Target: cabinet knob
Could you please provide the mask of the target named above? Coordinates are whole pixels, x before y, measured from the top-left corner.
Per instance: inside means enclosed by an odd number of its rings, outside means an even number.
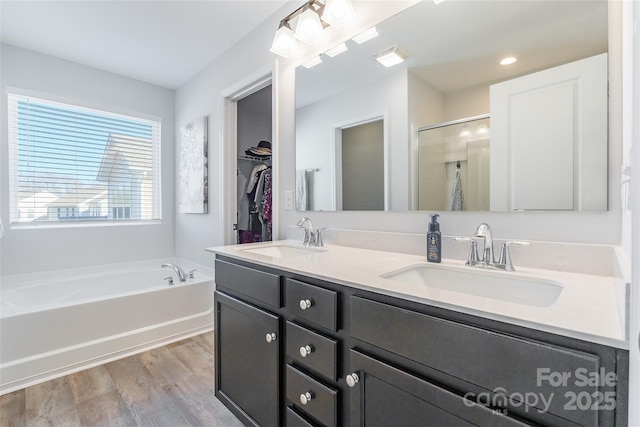
[[[308,391],[309,392],[302,393],[299,398],[302,405],[307,405],[313,398],[314,397],[312,393]]]
[[[314,351],[314,348],[309,345],[304,346],[300,347],[299,351],[301,356],[304,357],[306,357]]]
[[[352,388],[356,386],[360,379],[357,373],[351,373],[346,376],[346,382],[348,386]]]
[[[267,333],[265,338],[267,343],[272,343],[270,342],[276,341],[277,337],[277,334],[275,333]]]
[[[299,305],[301,310],[305,310],[311,307],[312,307],[313,304],[311,300],[307,299],[301,299]]]

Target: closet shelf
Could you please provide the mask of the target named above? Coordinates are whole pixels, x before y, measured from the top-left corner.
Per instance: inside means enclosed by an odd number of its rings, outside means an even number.
[[[244,160],[258,162],[266,162],[271,161],[271,157],[258,157],[246,155],[239,155],[236,157],[240,160]]]

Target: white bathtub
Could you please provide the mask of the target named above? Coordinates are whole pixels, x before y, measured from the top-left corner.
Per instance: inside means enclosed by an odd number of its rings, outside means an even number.
[[[212,271],[188,262],[175,259],[161,259],[147,261],[51,272],[2,277],[0,288],[0,395],[31,385],[205,332],[213,329],[213,285]],[[186,271],[196,268],[195,277],[181,284],[173,270],[159,267],[163,262],[171,262],[179,265]],[[170,285],[162,278],[174,276],[174,284]]]

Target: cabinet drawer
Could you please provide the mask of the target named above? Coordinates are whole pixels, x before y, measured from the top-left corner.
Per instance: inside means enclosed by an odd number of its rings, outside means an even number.
[[[314,425],[305,420],[303,417],[298,414],[291,408],[287,406],[286,415],[286,427],[314,427]]]
[[[225,288],[230,293],[247,297],[253,302],[258,301],[273,307],[277,308],[281,307],[280,286],[280,276],[246,267],[233,264],[220,260],[215,260],[215,281],[217,287]]]
[[[333,331],[337,331],[337,292],[312,285],[293,279],[286,279],[286,305],[288,312],[299,318],[309,321]]]
[[[534,406],[537,410],[546,411],[582,425],[594,426],[598,424],[598,411],[568,411],[563,408],[570,403],[567,396],[585,395],[598,396],[598,386],[584,383],[577,378],[577,374],[595,374],[599,372],[600,358],[595,355],[490,331],[467,325],[352,296],[351,301],[351,335],[355,338],[483,388],[491,392],[511,398],[528,393],[536,393],[552,399],[548,408]],[[566,375],[567,380],[561,383],[550,381],[548,375]]]
[[[296,361],[326,377],[334,381],[337,381],[337,341],[326,337],[290,322],[287,322],[286,329],[286,344],[287,354]]]
[[[286,369],[286,394],[288,399],[301,409],[326,426],[337,426],[337,390],[326,386],[322,384],[291,366],[287,364]],[[312,398],[308,399],[309,395]]]

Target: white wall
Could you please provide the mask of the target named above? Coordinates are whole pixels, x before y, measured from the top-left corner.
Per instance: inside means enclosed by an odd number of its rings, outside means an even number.
[[[174,91],[49,56],[2,44],[1,49],[1,62],[2,106],[7,104],[6,86],[25,89],[69,103],[77,102],[89,107],[100,108],[126,114],[162,117],[162,205],[163,219],[161,224],[138,226],[96,226],[76,228],[58,228],[10,230],[9,223],[8,171],[3,167],[0,176],[0,213],[6,226],[7,236],[0,243],[2,249],[0,261],[4,275],[53,269],[70,268],[89,265],[122,262],[150,258],[173,256],[174,210],[174,124]],[[1,159],[6,159],[8,154],[7,117],[2,113],[2,132],[0,142]]]
[[[480,85],[456,91],[447,93],[445,99],[445,121],[455,120],[490,113],[489,89],[489,85]]]
[[[397,164],[402,157],[406,165],[408,157],[407,86],[407,73],[403,71],[386,76],[383,80],[361,86],[332,98],[309,105],[296,111],[296,163],[297,169],[320,169],[314,174],[313,195],[313,206],[315,210],[331,210],[335,205],[333,188],[335,181],[334,146],[335,142],[334,129],[377,117],[386,116],[387,121],[386,126],[390,135],[400,135],[404,137],[389,141]],[[407,167],[401,169],[391,167],[390,174],[392,207],[396,209],[406,209],[408,200],[400,195],[408,194],[407,185]]]
[[[622,180],[631,179],[623,189],[622,195],[626,199],[623,203],[623,249],[631,266],[631,280],[632,286],[630,298],[631,317],[630,322],[630,377],[629,402],[640,402],[640,216],[640,176],[637,172],[640,165],[640,82],[638,76],[640,76],[640,2],[625,2],[624,7],[624,81],[625,85],[624,124],[624,164],[629,167],[628,174],[622,176]],[[630,403],[629,418],[629,426],[640,426],[640,407],[636,404]],[[629,176],[633,165],[636,171],[633,177]]]
[[[211,254],[205,252],[203,248],[221,245],[225,243],[224,235],[228,232],[220,227],[224,213],[221,200],[223,188],[229,184],[222,180],[222,173],[226,170],[223,156],[224,123],[223,94],[241,82],[251,80],[252,76],[257,76],[274,70],[274,55],[269,51],[274,33],[277,28],[280,19],[296,8],[291,5],[267,19],[245,38],[206,67],[184,85],[177,90],[175,96],[175,116],[176,130],[196,117],[204,115],[209,116],[209,213],[200,215],[176,214],[175,255],[207,266],[213,262]],[[272,144],[274,153],[278,154],[280,141],[273,139]],[[277,177],[277,160],[274,160],[274,177]],[[277,81],[275,81],[271,91],[277,90]],[[235,200],[236,196],[232,193],[229,200]],[[235,169],[232,174],[235,181]],[[276,204],[277,195],[273,195]],[[284,149],[289,149],[286,143]]]

